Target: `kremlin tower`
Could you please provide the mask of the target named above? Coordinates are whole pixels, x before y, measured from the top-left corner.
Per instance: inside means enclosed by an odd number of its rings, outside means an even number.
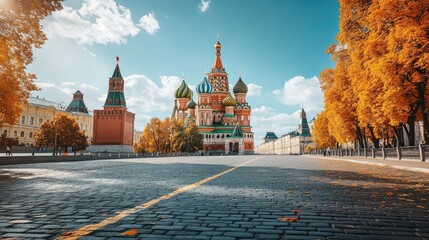
[[[253,153],[254,143],[254,136],[251,130],[250,121],[251,109],[246,100],[248,90],[247,86],[243,81],[240,75],[238,80],[233,89],[234,97],[232,95],[229,88],[228,76],[222,63],[221,56],[222,46],[218,39],[215,45],[215,60],[210,72],[205,76],[201,82],[196,88],[198,95],[197,103],[194,102],[192,92],[183,79],[180,86],[175,92],[175,103],[173,111],[173,116],[177,119],[192,119],[198,127],[200,134],[204,135],[203,150],[204,154],[238,154]]]
[[[117,56],[117,63],[113,74],[111,78],[109,78],[109,85],[108,94],[104,105],[103,110],[94,110],[93,143],[90,147],[90,151],[126,152],[132,152],[134,122],[135,114],[127,111],[126,102],[124,92],[124,79],[122,78],[119,66],[119,59]]]

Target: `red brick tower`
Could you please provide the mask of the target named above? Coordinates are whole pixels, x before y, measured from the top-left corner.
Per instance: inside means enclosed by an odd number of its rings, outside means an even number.
[[[222,46],[218,39],[215,45],[216,53],[215,61],[211,70],[208,74],[208,78],[209,82],[213,88],[213,91],[211,95],[213,113],[215,117],[215,123],[221,123],[220,117],[221,118],[223,114],[220,112],[225,112],[225,108],[222,104],[223,99],[227,97],[229,90],[228,75],[225,70],[222,63],[221,56],[221,50]]]
[[[119,59],[117,56],[117,62],[116,67],[112,76],[109,80],[109,88],[107,97],[104,105],[103,110],[94,110],[93,142],[94,145],[110,146],[107,151],[132,151],[133,141],[133,134],[135,114],[127,111],[126,102],[124,94],[124,82],[119,67]],[[102,149],[106,152],[106,146]]]

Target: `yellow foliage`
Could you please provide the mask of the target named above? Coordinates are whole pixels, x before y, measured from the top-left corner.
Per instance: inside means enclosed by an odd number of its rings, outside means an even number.
[[[21,110],[22,104],[26,102],[30,92],[37,89],[34,83],[35,75],[26,72],[27,65],[33,61],[32,48],[40,48],[46,39],[45,35],[41,28],[40,21],[53,12],[62,8],[61,4],[62,0],[3,0],[0,6],[0,27],[1,31],[0,38],[0,125],[4,123],[13,124],[17,121]]]

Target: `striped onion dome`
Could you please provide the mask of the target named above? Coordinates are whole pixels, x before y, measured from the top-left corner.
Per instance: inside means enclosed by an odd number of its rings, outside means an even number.
[[[197,86],[196,91],[198,93],[207,93],[211,94],[213,92],[213,88],[211,84],[208,82],[207,77],[204,77],[203,81]]]
[[[235,85],[233,89],[234,94],[241,93],[246,93],[248,92],[248,88],[246,84],[242,81],[241,77],[239,77],[239,79]]]
[[[228,93],[227,97],[223,99],[222,104],[225,106],[234,106],[236,105],[236,101],[229,92]]]
[[[192,96],[192,92],[190,88],[187,85],[184,80],[183,80],[181,84],[175,92],[174,96],[176,97],[174,98],[191,98]]]
[[[191,99],[187,104],[187,108],[189,108],[194,109],[196,106],[196,104],[192,98]]]

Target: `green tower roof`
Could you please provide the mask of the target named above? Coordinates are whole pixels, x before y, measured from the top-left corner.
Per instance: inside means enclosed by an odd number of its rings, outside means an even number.
[[[126,107],[126,103],[125,99],[124,94],[123,92],[109,92],[105,102],[105,105],[103,106],[121,106]]]
[[[122,78],[119,66],[118,62],[115,68],[114,72],[112,76],[112,78]]]
[[[243,137],[243,133],[241,128],[238,123],[237,123],[234,129],[231,137],[234,138],[241,138]]]
[[[83,100],[83,95],[79,90],[73,95],[73,99],[66,109],[67,112],[79,112],[88,114],[88,110]]]

